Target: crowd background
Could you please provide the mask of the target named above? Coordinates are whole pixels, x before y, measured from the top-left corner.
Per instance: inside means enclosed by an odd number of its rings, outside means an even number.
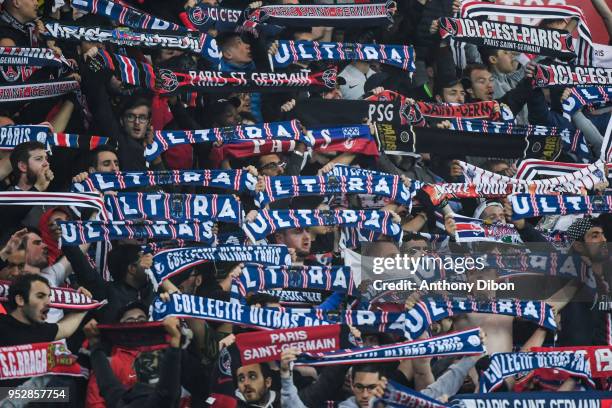
[[[121,26],[120,21],[73,8],[72,1],[4,0],[0,14],[0,47],[47,48],[70,63],[65,67],[0,64],[0,123],[9,133],[12,125],[42,125],[53,135],[98,135],[109,139],[101,147],[72,149],[31,140],[0,151],[0,189],[4,192],[30,192],[31,206],[1,203],[0,278],[10,283],[0,322],[0,347],[65,340],[70,357],[78,358],[79,372],[72,375],[15,376],[3,370],[0,385],[26,388],[69,387],[71,407],[324,407],[413,406],[426,396],[431,407],[449,402],[457,394],[483,395],[480,382],[493,353],[525,352],[539,346],[612,346],[610,279],[612,275],[606,237],[612,236],[610,210],[516,219],[510,197],[436,197],[425,185],[465,182],[466,163],[512,179],[524,157],[512,157],[492,146],[487,155],[474,155],[440,142],[430,150],[400,155],[379,151],[373,154],[351,148],[352,137],[340,137],[341,149],[317,149],[300,139],[281,147],[265,140],[260,151],[251,139],[245,152],[236,144],[213,141],[172,146],[154,160],[146,160],[146,148],[156,140],[155,131],[224,128],[299,119],[302,134],[321,126],[337,127],[365,125],[370,143],[374,143],[377,122],[387,121],[397,128],[407,124],[398,107],[416,106],[417,102],[454,106],[475,102],[493,102],[493,113],[515,125],[533,125],[582,132],[588,151],[585,158],[564,150],[555,160],[566,163],[595,163],[610,131],[610,105],[580,110],[571,117],[564,116],[562,104],[571,94],[571,87],[534,88],[537,64],[555,63],[554,58],[468,44],[463,50],[465,60],[459,62],[453,44],[439,36],[440,18],[457,16],[462,0],[400,0],[390,5],[390,19],[376,27],[350,25],[230,30],[212,24],[205,33],[216,39],[219,63],[187,51],[161,47],[127,46],[114,43],[50,39],[43,21],[92,28]],[[197,264],[154,286],[150,271],[158,248],[223,244],[219,242],[187,244],[180,240],[159,240],[152,231],[147,238],[60,245],[67,233],[61,222],[95,220],[100,212],[36,202],[39,192],[70,192],[73,183],[86,183],[94,173],[187,170],[192,169],[245,170],[257,181],[256,191],[264,191],[277,176],[327,176],[338,164],[392,175],[412,193],[412,204],[371,194],[320,193],[277,200],[266,205],[268,210],[381,210],[403,231],[401,251],[415,257],[465,247],[458,235],[459,214],[495,227],[503,225],[525,245],[538,242],[550,253],[564,249],[583,260],[596,287],[585,295],[584,280],[533,277],[523,285],[538,287],[533,300],[548,302],[557,323],[557,330],[514,316],[494,313],[459,313],[430,323],[419,340],[479,326],[487,353],[480,355],[429,357],[318,366],[295,365],[300,350],[288,347],[276,361],[242,365],[234,347],[236,336],[258,330],[222,321],[166,316],[161,323],[149,324],[154,302],[167,302],[178,293],[231,302],[233,286],[242,276],[245,263],[216,261]],[[279,40],[402,45],[413,46],[414,67],[408,71],[382,62],[334,59],[338,77],[332,87],[236,92],[200,89],[168,95],[126,83],[125,78],[109,68],[106,55],[120,55],[169,71],[272,72],[271,57],[279,51]],[[212,229],[215,236],[234,235],[233,245],[253,244],[241,231],[242,222],[275,225],[265,243],[288,246],[293,267],[360,265],[347,260],[360,252],[359,245],[350,245],[335,223],[292,225],[264,218],[249,192],[165,182],[131,189],[146,194],[239,194],[240,210],[235,223],[216,223]],[[289,313],[299,313],[291,307],[319,311],[342,310],[409,311],[430,293],[403,293],[396,302],[371,302],[378,294],[353,277],[362,294],[352,297],[341,291],[319,290],[318,302],[304,302],[306,289],[252,292],[240,300],[250,307],[273,308]],[[581,391],[598,399],[596,392],[610,390],[612,377],[587,378],[547,366],[531,372],[509,377],[495,389],[519,394],[540,391]],[[254,11],[263,5],[297,5],[299,0],[282,0],[247,4],[238,0],[167,1],[125,0],[116,3],[196,31],[188,15],[195,6]],[[78,90],[49,98],[19,100],[8,96],[11,86],[53,82],[61,79],[78,82]],[[350,331],[351,347],[389,345],[407,340],[401,335],[343,323]],[[91,299],[108,303],[86,310],[51,307],[50,288],[71,288]],[[393,256],[400,250],[390,235],[379,231],[370,236],[355,228],[362,240],[367,235],[370,245],[362,256]],[[503,232],[496,241],[474,244],[467,253],[527,254],[526,246],[505,244]],[[375,400],[389,394],[389,381],[419,392],[417,399],[394,405]],[[578,18],[533,18],[530,25],[576,33]],[[390,115],[371,109],[362,118],[346,101],[395,102]],[[416,126],[453,134],[453,118],[426,116]],[[275,72],[328,69],[325,62],[299,60]],[[608,31],[612,34],[612,13],[608,0],[591,1]],[[467,271],[468,281],[498,276],[494,269],[481,272]],[[481,300],[500,298],[493,291],[471,293]],[[15,398],[0,401],[2,407],[28,406]],[[590,196],[609,197],[605,187],[589,189]],[[314,0],[315,5],[344,4],[340,1]],[[417,134],[417,138],[437,137],[440,133]],[[282,300],[291,293],[303,301]],[[118,192],[100,192],[104,200]]]

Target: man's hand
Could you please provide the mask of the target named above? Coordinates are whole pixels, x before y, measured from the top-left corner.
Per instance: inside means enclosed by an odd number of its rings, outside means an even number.
[[[453,177],[460,177],[463,175],[463,171],[460,165],[458,160],[454,160],[451,162],[450,171],[450,176]]]
[[[24,239],[28,232],[27,227],[14,233],[10,238],[5,247],[0,250],[0,258],[6,260],[8,256],[14,253],[21,245]]]
[[[386,377],[382,376],[378,383],[376,387],[373,391],[372,394],[374,398],[382,398],[384,394],[388,381]]]
[[[442,129],[450,129],[451,127],[451,123],[449,120],[445,120],[436,124],[436,127]]]
[[[330,172],[332,171],[336,163],[335,163],[331,161],[327,163],[324,166],[319,169],[317,174],[320,176]]]
[[[50,168],[46,168],[38,174],[38,176],[36,182],[33,186],[39,191],[46,191],[51,181],[53,180],[54,176],[53,172]]]
[[[250,165],[248,166],[243,168],[243,170],[245,170],[251,174],[252,175],[256,177],[258,177],[258,171],[256,167],[252,165]]]
[[[163,326],[166,331],[170,337],[169,343],[171,347],[175,347],[176,348],[180,347],[181,335],[180,326],[180,322],[178,318],[173,316],[167,316],[163,321]]]
[[[88,340],[90,349],[99,343],[99,338],[100,334],[97,321],[95,319],[91,319],[83,328],[84,334]]]
[[[153,263],[153,254],[149,253],[142,256],[139,261],[139,265],[143,268],[145,269],[149,269],[152,267]]]
[[[533,78],[535,76],[537,67],[538,64],[533,60],[530,60],[525,67],[525,76],[529,78]]]
[[[419,302],[420,302],[421,297],[421,293],[417,291],[415,291],[406,299],[405,304],[405,310],[408,311],[412,309]]]
[[[445,228],[446,232],[451,236],[455,236],[456,232],[456,224],[452,216],[450,215],[446,215],[444,220]]]
[[[272,56],[274,56],[278,51],[278,41],[274,41],[270,46],[268,49],[268,54]]]
[[[256,210],[250,210],[245,217],[245,221],[249,223],[253,222],[256,218],[258,214],[258,211]]]
[[[89,173],[87,172],[81,172],[72,178],[72,182],[75,183],[79,183],[84,181],[89,177]]]
[[[264,176],[259,176],[255,187],[255,192],[260,192],[264,191],[265,187],[265,180]]]
[[[525,219],[522,219],[514,221],[512,219],[513,212],[511,202],[506,198],[501,199],[504,209],[504,215],[507,222],[510,223],[514,224],[517,230],[522,230],[525,226]]]
[[[283,112],[288,112],[292,110],[295,106],[296,105],[296,101],[295,99],[291,99],[291,100],[283,104],[280,109],[282,113]]]
[[[77,292],[82,294],[91,299],[93,299],[93,295],[92,294],[89,290],[82,286],[77,289]]]
[[[300,352],[297,348],[291,347],[293,348],[288,348],[284,350],[281,355],[281,361],[280,368],[281,378],[288,378],[291,374],[291,363],[296,360]]]
[[[230,346],[234,343],[236,339],[234,334],[230,334],[228,335],[219,341],[218,346],[219,350],[221,350]]]
[[[439,20],[435,19],[436,20],[433,20],[430,26],[429,33],[433,35],[434,34],[438,32],[439,28]]]

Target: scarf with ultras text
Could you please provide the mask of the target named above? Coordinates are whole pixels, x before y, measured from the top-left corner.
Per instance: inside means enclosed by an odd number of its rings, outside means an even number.
[[[601,195],[596,196],[590,195],[540,195],[518,194],[510,197],[512,205],[513,212],[512,216],[513,220],[550,215],[585,214],[590,215],[594,213],[612,213],[612,195]]]
[[[193,220],[202,221],[210,220],[235,223],[240,223],[242,219],[242,210],[240,201],[235,196],[227,195],[176,194],[156,193],[132,193],[120,192],[116,194],[105,196],[105,205],[113,220],[118,221],[139,219],[185,221]]]
[[[488,392],[492,391],[500,385],[505,378],[519,373],[531,371],[538,368],[555,368],[583,378],[592,385],[591,372],[590,365],[585,352],[578,351],[574,352],[568,351],[569,352],[550,351],[552,352],[531,352],[497,353],[493,354],[488,369],[483,372],[480,379],[480,389],[484,392]]]
[[[533,83],[535,87],[564,86],[588,85],[603,86],[607,86],[612,84],[612,68],[595,67],[587,66],[577,66],[573,67],[568,65],[559,65],[552,64],[550,65],[537,65],[535,75],[533,78]]]
[[[409,72],[416,71],[413,46],[401,45],[368,44],[307,41],[301,41],[279,40],[277,53],[270,56],[271,65],[274,69],[286,67],[298,61],[319,61],[323,60],[340,61],[349,61],[353,60],[364,61],[372,60],[396,67]]]
[[[562,107],[564,112],[564,116],[571,121],[571,117],[580,110],[585,107],[598,106],[604,106],[612,101],[612,86],[585,86],[583,87],[575,87],[571,89],[571,92],[567,99],[562,102]]]
[[[8,47],[0,47],[0,65],[21,66],[33,66],[40,67],[47,66],[72,68],[69,62],[62,56],[56,56],[52,49],[44,48],[9,47]]]
[[[315,226],[331,226],[335,225],[352,226],[369,230],[374,230],[390,237],[401,243],[403,231],[401,225],[393,222],[391,213],[386,211],[372,210],[331,210],[327,211],[321,210],[260,210],[253,221],[244,223],[241,227],[253,242],[259,241],[279,230],[295,228],[305,228]]]
[[[106,305],[107,301],[106,300],[98,301],[94,300],[87,296],[73,289],[61,287],[52,287],[50,293],[50,307],[55,308],[69,310],[94,310]],[[10,286],[13,283],[9,281],[0,281],[0,301],[7,301]]]
[[[481,21],[469,19],[439,18],[439,32],[443,39],[451,37],[458,41],[500,49],[547,56],[564,59],[572,59],[576,57],[574,50],[573,39],[572,35],[566,31],[539,28],[532,26],[506,23],[485,20]]]
[[[349,194],[367,194],[386,197],[407,207],[410,212],[411,204],[411,199],[414,194],[415,189],[413,185],[407,186],[397,177],[382,175],[352,176],[343,176],[325,175],[323,176],[286,176],[264,177],[264,190],[258,193],[255,198],[255,204],[262,209],[266,204],[279,200],[298,196],[321,195],[328,195],[340,193]]]
[[[356,290],[355,283],[352,276],[350,267],[342,266],[307,266],[295,267],[279,266],[245,265],[240,276],[234,280],[234,284],[238,293],[244,298],[249,293],[256,292],[260,290],[280,288],[306,289],[332,291],[345,293],[352,296]]]
[[[239,246],[229,245],[209,248],[205,247],[177,248],[162,250],[156,253],[153,258],[153,265],[152,270],[155,280],[159,283],[175,275],[200,264],[210,261],[235,262],[246,262],[273,266],[284,265],[291,266],[291,257],[286,246],[282,245],[249,246]]]
[[[160,171],[91,173],[86,180],[72,185],[71,191],[86,192],[97,191],[120,190],[137,187],[152,187],[170,185],[188,185],[223,188],[238,191],[254,191],[257,181],[256,177],[244,170],[174,170],[172,171]]]
[[[80,86],[79,82],[72,80],[56,80],[58,81],[40,82],[31,82],[19,84],[0,86],[0,101],[7,102],[11,102],[29,100],[51,98],[63,95],[80,90]]]
[[[312,141],[303,135],[300,122],[296,120],[266,123],[251,125],[240,125],[233,127],[226,127],[196,130],[189,130],[155,131],[153,141],[145,147],[145,159],[151,161],[158,157],[161,153],[167,150],[171,147],[179,145],[212,142],[221,142],[226,143],[234,141],[251,140],[263,141],[278,140],[298,140],[310,146]]]
[[[383,397],[377,400],[379,401],[383,401],[386,407],[393,408],[407,407],[411,408],[415,407],[424,408],[447,408],[447,405],[443,404],[438,401],[410,388],[396,382],[389,380],[385,389]]]
[[[173,49],[188,51],[197,55],[201,55],[215,65],[218,65],[221,57],[215,39],[208,34],[200,33],[196,35],[176,33],[169,34],[164,32],[146,31],[136,31],[123,28],[107,29],[99,27],[93,27],[66,25],[55,22],[47,22],[45,26],[46,30],[44,37],[78,42],[83,41],[115,44],[121,46],[144,47],[152,48]]]
[[[177,223],[173,223],[166,221],[113,221],[109,222],[103,221],[61,221],[57,223],[62,230],[61,245],[79,245],[92,242],[108,241],[119,239],[181,239],[198,242],[209,243],[214,242],[213,221],[192,221]]]

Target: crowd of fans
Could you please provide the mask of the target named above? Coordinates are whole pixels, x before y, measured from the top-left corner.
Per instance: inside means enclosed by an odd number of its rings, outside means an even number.
[[[393,9],[393,23],[387,27],[287,27],[273,36],[209,29],[208,34],[215,37],[221,58],[219,66],[188,51],[119,46],[109,43],[55,41],[44,37],[43,20],[92,27],[110,27],[118,23],[94,14],[83,15],[71,7],[72,1],[4,0],[0,17],[0,47],[48,47],[74,64],[68,73],[54,68],[0,66],[1,86],[63,78],[79,81],[79,91],[52,98],[6,101],[0,104],[0,125],[41,124],[56,134],[100,135],[111,141],[90,151],[48,146],[36,141],[25,142],[8,151],[0,151],[0,183],[2,191],[65,192],[94,173],[128,171],[206,169],[244,169],[257,178],[261,189],[266,177],[325,175],[336,165],[347,165],[402,176],[403,184],[464,182],[460,160],[512,178],[522,157],[501,160],[495,150],[487,157],[440,154],[435,151],[400,156],[381,152],[377,157],[351,152],[321,153],[300,142],[291,150],[237,158],[222,154],[222,142],[175,145],[150,163],[144,155],[156,131],[220,128],[296,119],[295,109],[309,100],[359,100],[393,91],[414,101],[455,104],[492,100],[519,125],[529,124],[582,130],[595,158],[599,154],[610,115],[610,106],[564,118],[560,103],[569,95],[564,88],[541,89],[530,86],[535,64],[514,51],[467,46],[465,67],[456,64],[449,43],[438,36],[438,18],[453,16],[460,8],[461,0],[399,0]],[[167,316],[159,326],[147,326],[155,296],[167,301],[175,292],[229,301],[232,282],[239,277],[245,264],[210,261],[184,271],[154,287],[147,270],[152,267],[154,252],[143,251],[143,240],[114,241],[108,245],[59,245],[61,230],[56,222],[94,218],[90,211],[77,212],[69,206],[3,205],[1,211],[0,279],[11,282],[0,321],[0,347],[50,342],[63,339],[83,369],[83,376],[44,375],[31,378],[0,376],[1,386],[33,388],[68,387],[71,400],[57,406],[92,407],[324,407],[334,402],[340,407],[386,406],[374,401],[383,395],[390,379],[445,404],[456,394],[479,393],[479,376],[486,367],[487,356],[402,359],[394,362],[293,367],[300,350],[287,348],[278,361],[244,365],[232,364],[230,381],[220,375],[225,349],[231,347],[237,334],[257,331],[236,324]],[[535,281],[554,311],[559,326],[555,333],[511,315],[471,313],[453,316],[432,324],[420,339],[478,326],[488,354],[528,350],[537,346],[575,346],[610,345],[610,261],[605,242],[612,232],[609,215],[544,217],[514,220],[509,199],[481,200],[470,198],[449,201],[451,213],[514,227],[523,242],[547,244],[546,231],[561,230],[568,238],[568,249],[589,264],[598,294],[585,300],[572,301],[582,290],[579,282],[555,286],[544,278]],[[278,50],[278,39],[413,45],[417,69],[413,74],[375,61],[336,61],[339,79],[334,90],[164,95],[123,83],[99,62],[103,50],[176,71],[195,69],[271,72],[268,56]],[[454,242],[457,225],[448,212],[442,224],[435,222],[435,212],[421,205],[406,206],[363,196],[341,194],[332,196],[299,197],[270,204],[272,209],[379,209],[391,212],[404,231],[403,249],[416,256],[445,250],[432,237],[448,236]],[[266,237],[269,244],[284,244],[290,249],[294,265],[345,264],[346,250],[339,245],[340,229],[333,226],[281,229]],[[581,378],[550,369],[546,375],[507,379],[501,389],[518,393],[538,390],[579,391],[593,388]],[[196,5],[195,1],[122,0],[125,4],[183,26],[181,15]],[[107,305],[95,310],[78,311],[51,307],[51,288],[67,287]],[[396,333],[366,332],[351,326],[351,332],[365,347],[405,341]],[[368,283],[363,281],[361,299],[323,292],[323,298],[336,303],[335,308],[368,308]],[[290,306],[272,293],[254,293],[246,297],[247,306],[285,309]],[[225,193],[217,189],[172,185],[138,190],[180,194]],[[104,324],[140,327],[116,344],[97,327]],[[368,256],[393,256],[399,249],[381,234],[368,250]],[[573,32],[576,20],[536,19],[540,27]],[[200,0],[206,5],[237,9],[260,7],[237,0]],[[246,223],[254,221],[258,210],[249,194],[240,195]],[[612,13],[605,1],[591,1],[612,34]],[[95,263],[98,250],[108,250],[106,261],[110,277]],[[423,293],[407,293],[401,309],[414,307]],[[448,129],[451,122],[428,117],[426,127]],[[320,61],[296,63],[286,69],[319,68]],[[1,407],[28,406],[22,400],[4,399]],[[595,389],[609,390],[612,382],[598,378]],[[216,225],[215,233],[231,232],[232,226]],[[277,0],[264,4],[297,4],[299,0]],[[492,251],[505,245],[497,243],[475,250]],[[574,162],[572,155],[562,155],[559,161]],[[468,280],[484,277],[468,271]],[[325,0],[315,0],[313,4],[336,4]],[[177,241],[168,241],[165,248],[179,245]]]

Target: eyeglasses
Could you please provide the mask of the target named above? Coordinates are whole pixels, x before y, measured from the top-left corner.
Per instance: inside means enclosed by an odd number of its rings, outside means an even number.
[[[129,122],[134,122],[145,123],[149,121],[149,115],[137,115],[130,113],[125,115],[125,119]]]
[[[276,168],[284,168],[285,166],[285,162],[279,161],[277,162],[271,162],[261,166],[260,170],[266,170]]]
[[[377,385],[377,384],[364,385],[359,383],[357,383],[353,385],[353,387],[356,391],[361,393],[362,392],[366,390],[370,392],[374,391],[376,389]]]

